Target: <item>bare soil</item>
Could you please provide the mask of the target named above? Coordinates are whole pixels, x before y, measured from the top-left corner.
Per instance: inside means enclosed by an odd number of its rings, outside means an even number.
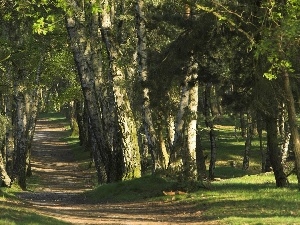
[[[68,144],[62,141],[61,138],[67,135],[63,124],[56,123],[43,119],[39,119],[37,126],[35,136],[33,143],[32,158],[32,170],[34,175],[39,181],[39,186],[32,191],[25,191],[19,194],[20,198],[24,200],[28,207],[32,208],[40,214],[56,218],[74,224],[114,224],[143,225],[160,224],[164,225],[169,224],[218,224],[217,221],[205,221],[201,212],[193,205],[180,203],[173,201],[143,202],[92,204],[85,200],[83,193],[84,191],[92,189],[92,179],[93,171],[89,170],[83,170],[74,160],[73,154]]]

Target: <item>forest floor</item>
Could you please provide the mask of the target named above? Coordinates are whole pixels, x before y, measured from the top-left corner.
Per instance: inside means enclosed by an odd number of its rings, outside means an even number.
[[[128,224],[133,225],[138,224],[142,225],[151,224],[218,224],[218,221],[207,221],[201,217],[202,212],[198,210],[191,204],[179,203],[171,201],[147,201],[115,203],[100,203],[94,204],[87,202],[82,193],[93,188],[92,177],[94,172],[93,171],[80,168],[79,164],[74,160],[74,156],[71,147],[61,139],[68,135],[65,129],[65,124],[49,121],[46,119],[39,119],[37,124],[32,151],[32,165],[33,177],[38,180],[38,186],[17,194],[27,206],[35,211],[39,214],[52,217],[73,224]]]

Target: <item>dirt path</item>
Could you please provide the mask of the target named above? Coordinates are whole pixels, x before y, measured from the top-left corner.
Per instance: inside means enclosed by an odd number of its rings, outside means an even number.
[[[150,224],[217,224],[210,222],[204,222],[201,218],[201,211],[199,211],[192,205],[181,205],[175,202],[145,202],[123,203],[92,204],[86,203],[84,197],[78,195],[84,191],[92,188],[91,179],[91,172],[80,170],[75,162],[74,163],[72,152],[68,145],[59,139],[66,135],[63,125],[39,119],[33,144],[32,159],[32,168],[34,175],[38,176],[39,182],[41,186],[36,188],[35,192],[23,192],[19,196],[26,201],[29,206],[42,214],[56,218],[74,224],[127,224],[133,225],[138,224],[143,225]]]

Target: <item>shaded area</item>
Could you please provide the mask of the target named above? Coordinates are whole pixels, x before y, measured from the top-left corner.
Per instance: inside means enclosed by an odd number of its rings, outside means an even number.
[[[69,145],[61,140],[68,135],[63,123],[56,123],[41,118],[38,122],[34,139],[32,155],[32,170],[35,177],[40,185],[32,191],[27,191],[18,194],[24,200],[27,207],[36,210],[38,213],[76,224],[159,224],[216,224],[216,222],[203,221],[202,213],[196,205],[181,203],[172,200],[149,202],[146,200],[142,202],[104,203],[92,203],[86,199],[84,193],[88,190],[92,190],[92,176],[94,171],[80,169],[78,164],[74,161],[74,157]]]
[[[0,217],[0,224],[7,225],[13,224],[14,225],[30,225],[34,224],[53,225],[66,225],[71,223],[64,222],[53,218],[52,218],[39,215],[41,213],[25,209],[26,208],[27,208],[25,204],[20,206],[21,202],[15,201],[7,200],[3,202],[0,199],[0,210],[1,208]]]

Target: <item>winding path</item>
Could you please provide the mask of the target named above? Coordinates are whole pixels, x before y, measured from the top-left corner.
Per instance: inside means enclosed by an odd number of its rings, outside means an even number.
[[[201,211],[199,211],[192,205],[181,205],[175,202],[145,202],[94,204],[87,203],[81,193],[92,188],[91,178],[93,171],[80,169],[78,165],[75,161],[71,150],[67,143],[60,140],[67,135],[63,124],[51,122],[44,119],[39,119],[37,126],[35,136],[33,143],[32,158],[32,169],[33,173],[39,180],[40,186],[35,188],[34,192],[27,191],[20,193],[20,197],[25,201],[28,206],[41,214],[53,217],[74,224],[124,224],[133,225],[137,224],[144,225],[160,224],[164,225],[169,224],[217,224],[205,222],[201,218]]]

